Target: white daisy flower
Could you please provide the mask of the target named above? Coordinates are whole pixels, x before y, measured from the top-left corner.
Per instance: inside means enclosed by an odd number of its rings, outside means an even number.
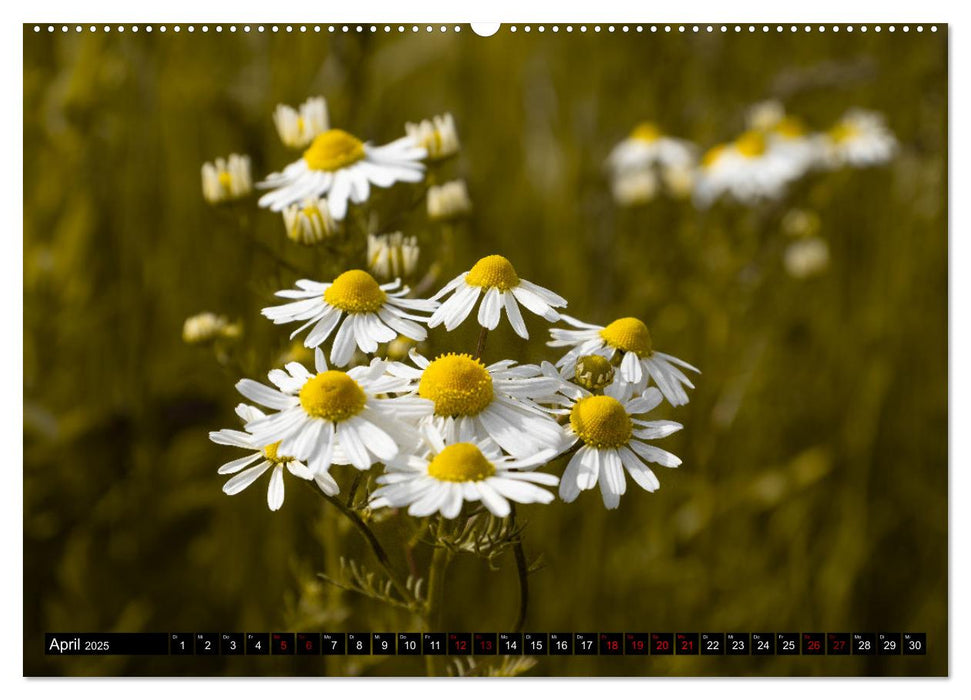
[[[335,234],[337,225],[330,213],[325,201],[315,197],[309,197],[300,204],[292,204],[283,210],[284,223],[287,236],[292,241],[305,245],[314,245]]]
[[[650,493],[657,490],[661,484],[646,462],[672,468],[679,466],[682,460],[672,454],[645,441],[662,438],[681,429],[681,424],[671,421],[646,421],[636,417],[652,410],[663,401],[661,394],[654,386],[646,390],[642,396],[631,398],[631,386],[615,383],[607,387],[604,395],[583,396],[575,402],[569,412],[569,433],[573,438],[572,443],[579,441],[581,445],[571,458],[560,480],[559,496],[566,502],[573,502],[581,491],[590,489],[599,484],[605,506],[609,509],[617,508],[626,488],[625,469],[639,486]]]
[[[886,126],[883,116],[879,113],[858,109],[853,109],[846,113],[839,122],[823,135],[823,145],[827,165],[831,167],[845,166],[864,167],[881,164],[888,161],[895,155],[898,146],[897,141],[893,134]]]
[[[440,160],[451,156],[458,152],[460,145],[454,120],[450,113],[445,114],[435,116],[430,120],[424,120],[417,124],[411,123],[405,123],[406,134],[415,140],[418,145],[427,151],[428,160]]]
[[[235,154],[231,154],[227,159],[217,158],[211,163],[204,163],[201,170],[203,195],[207,202],[214,204],[239,199],[249,194],[252,190],[250,160],[248,156]]]
[[[786,187],[799,173],[798,164],[788,157],[787,153],[771,148],[765,135],[756,131],[747,131],[732,143],[715,146],[706,153],[697,174],[694,195],[699,206],[708,206],[721,196],[725,195],[743,204],[750,205],[766,199],[775,199],[781,197]]]
[[[346,366],[353,356],[355,345],[364,353],[374,353],[379,343],[391,342],[400,334],[420,342],[427,337],[427,329],[418,323],[427,321],[427,317],[418,315],[412,312],[431,312],[439,305],[434,301],[407,298],[410,289],[398,280],[381,285],[367,272],[360,270],[350,270],[341,274],[331,284],[302,279],[296,282],[297,289],[278,291],[276,296],[298,300],[282,305],[263,308],[261,313],[278,325],[298,321],[305,322],[290,335],[291,339],[313,325],[304,342],[307,348],[318,347],[337,329],[330,354],[331,363],[339,367]]]
[[[390,397],[386,395],[407,391],[409,382],[386,373],[387,362],[375,359],[370,365],[354,367],[347,372],[329,369],[320,348],[315,351],[315,375],[298,362],[287,363],[285,370],[275,369],[267,375],[274,388],[246,378],[238,382],[235,388],[245,397],[276,412],[249,422],[245,426],[256,444],[278,444],[278,453],[290,455],[308,464],[322,490],[331,494],[336,484],[327,472],[332,464],[350,464],[360,470],[368,470],[373,463],[390,461],[402,450],[413,450],[417,443],[415,425],[433,411],[433,402],[414,396]]]
[[[768,131],[776,127],[786,116],[784,105],[779,101],[774,99],[770,99],[755,104],[748,108],[746,115],[746,124],[747,128],[763,132]]]
[[[464,180],[454,180],[438,186],[430,186],[426,194],[426,205],[429,218],[434,221],[448,221],[468,215],[472,209],[472,203]]]
[[[503,360],[487,366],[471,355],[448,353],[431,361],[412,350],[410,356],[416,367],[397,362],[388,367],[389,374],[409,380],[411,392],[434,403],[434,414],[425,420],[444,436],[454,429],[473,437],[475,441],[492,440],[499,447],[515,457],[522,458],[547,450],[559,451],[564,448],[562,427],[536,402],[544,402],[554,396],[558,387],[557,382],[543,376],[540,368],[534,365],[516,365],[512,360]]]
[[[412,275],[416,270],[420,252],[416,236],[404,236],[400,231],[387,234],[379,235],[369,234],[367,244],[367,256],[368,266],[371,272],[378,277],[386,279]]]
[[[259,206],[279,211],[310,196],[327,197],[328,206],[334,219],[343,220],[347,212],[348,200],[359,205],[368,199],[371,185],[387,188],[396,182],[420,182],[424,177],[424,166],[421,161],[427,153],[409,137],[404,137],[384,146],[377,147],[362,141],[341,129],[330,129],[316,135],[302,158],[289,165],[281,172],[271,174],[257,186],[274,190],[260,197]]]
[[[329,128],[329,119],[326,101],[322,96],[307,99],[298,109],[278,103],[273,115],[273,119],[282,143],[291,148],[303,148],[310,144],[316,136]]]
[[[770,151],[790,164],[793,179],[800,177],[819,166],[823,157],[823,148],[821,140],[818,135],[809,133],[802,121],[793,116],[785,116],[780,119],[770,128],[764,132],[767,139]]]
[[[700,373],[697,368],[677,358],[655,350],[648,328],[641,320],[631,317],[622,318],[614,321],[605,327],[582,322],[565,314],[562,319],[579,330],[552,328],[550,332],[553,339],[546,344],[551,347],[571,347],[556,363],[564,377],[574,375],[578,358],[588,355],[602,355],[611,360],[620,352],[619,374],[624,383],[631,384],[636,393],[646,386],[651,378],[671,405],[676,406],[687,404],[690,400],[684,387],[694,388],[693,384],[679,367]]]
[[[267,495],[268,506],[271,511],[280,510],[284,501],[284,483],[283,472],[285,467],[294,476],[307,480],[314,480],[314,474],[304,463],[290,456],[279,453],[279,442],[265,444],[257,442],[251,433],[228,429],[209,433],[210,440],[218,444],[238,447],[251,451],[250,454],[222,465],[218,470],[218,474],[235,474],[223,485],[223,491],[228,495],[235,495],[253,483],[268,470],[272,469]],[[236,409],[237,415],[247,424],[264,417],[260,410],[246,404],[239,404]],[[327,493],[337,494],[337,486],[328,475],[325,481]]]
[[[420,518],[438,512],[450,519],[458,516],[464,502],[479,502],[496,517],[507,517],[511,511],[509,501],[520,503],[551,503],[555,495],[537,484],[553,486],[559,482],[556,476],[531,470],[552,458],[553,452],[537,454],[521,461],[504,455],[492,443],[476,441],[469,436],[457,441],[446,441],[433,430],[425,431],[426,447],[422,454],[393,461],[376,481],[382,485],[372,495],[371,507],[407,507],[410,515]]]
[[[482,293],[483,299],[478,312],[478,324],[490,330],[497,328],[503,308],[516,334],[525,339],[529,336],[518,305],[520,303],[533,313],[553,322],[559,319],[559,315],[552,307],[566,307],[567,301],[549,290],[520,278],[509,260],[500,255],[491,255],[481,259],[469,270],[456,277],[443,287],[431,300],[437,300],[453,292],[455,293],[435,311],[428,322],[428,327],[433,328],[444,323],[446,330],[450,331],[459,326],[470,314]]]
[[[688,141],[664,135],[655,124],[644,122],[634,128],[629,137],[617,144],[608,156],[607,164],[612,173],[618,173],[635,170],[640,170],[654,166],[669,167],[689,167],[694,164],[696,157],[696,147]]]
[[[611,192],[616,203],[622,206],[629,207],[646,204],[655,198],[659,189],[659,182],[658,177],[651,169],[646,169],[623,171],[618,173],[613,176],[611,183]]]

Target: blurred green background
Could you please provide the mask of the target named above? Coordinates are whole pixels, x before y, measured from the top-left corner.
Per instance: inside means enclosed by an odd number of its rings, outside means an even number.
[[[451,111],[464,148],[447,175],[466,177],[475,208],[472,219],[447,229],[414,215],[402,229],[422,242],[421,274],[437,259],[441,284],[487,253],[504,253],[523,276],[569,298],[569,313],[597,324],[630,314],[646,320],[658,347],[703,369],[688,407],[660,411],[686,428],[660,444],[685,460],[679,470],[658,470],[662,488],[652,495],[631,486],[617,511],[606,511],[595,491],[570,504],[523,508],[529,557],[543,555],[544,568],[533,575],[527,630],[557,631],[924,631],[929,636],[927,657],[540,658],[529,675],[947,674],[947,32],[636,34],[502,31],[489,39],[462,32],[237,33],[46,33],[24,27],[24,654],[26,674],[422,674],[420,658],[50,658],[41,654],[43,631],[379,631],[416,629],[417,620],[316,580],[346,555],[374,567],[359,540],[313,494],[290,479],[282,512],[267,511],[264,480],[230,499],[215,469],[238,453],[209,443],[208,430],[235,426],[233,384],[242,370],[260,378],[286,348],[286,333],[258,315],[273,293],[298,277],[281,260],[326,280],[345,267],[363,267],[363,233],[311,250],[285,240],[281,218],[246,202],[214,209],[201,198],[200,164],[234,151],[251,155],[256,179],[294,159],[278,141],[270,115],[275,105],[325,95],[333,124],[380,143],[402,135],[404,123]],[[702,213],[686,202],[662,198],[632,211],[613,204],[602,164],[611,147],[642,119],[706,146],[741,132],[746,107],[770,96],[820,130],[853,105],[882,111],[902,146],[888,166],[811,175],[779,202],[752,209],[722,204]],[[459,557],[450,568],[444,602],[449,630],[504,630],[515,620],[517,588],[511,556],[494,572],[478,559]],[[784,217],[793,209],[812,213],[830,250],[830,267],[811,279],[793,279],[782,265]],[[243,320],[246,332],[233,366],[220,365],[209,350],[181,342],[182,320],[205,309]],[[490,337],[485,359],[552,360],[544,322],[531,319],[529,344],[504,331]],[[426,350],[471,350],[473,329],[432,333]],[[421,189],[400,184],[375,205],[413,198]],[[393,518],[377,531],[393,542]]]

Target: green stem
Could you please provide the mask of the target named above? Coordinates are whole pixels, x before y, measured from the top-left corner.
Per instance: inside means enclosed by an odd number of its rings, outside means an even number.
[[[425,622],[428,631],[438,631],[442,625],[443,597],[446,571],[451,559],[451,552],[440,543],[445,529],[445,518],[440,516],[436,536],[436,543],[429,569]],[[426,668],[429,676],[436,676],[435,656],[429,655],[426,658]]]
[[[407,588],[400,580],[392,565],[386,552],[374,533],[355,511],[342,502],[339,498],[324,493],[311,481],[305,482],[317,493],[341,512],[355,527],[367,542],[372,552],[396,590],[405,602],[410,601],[412,597]]]
[[[488,329],[482,326],[478,339],[477,346],[475,354],[475,359],[481,359],[485,349],[486,341],[488,333]]]
[[[519,584],[519,607],[517,619],[514,628],[515,633],[524,631],[527,612],[529,591],[528,580],[528,565],[522,542],[522,538],[518,533],[514,545],[514,554]],[[512,529],[516,528],[516,513],[514,504],[510,503],[510,522]]]

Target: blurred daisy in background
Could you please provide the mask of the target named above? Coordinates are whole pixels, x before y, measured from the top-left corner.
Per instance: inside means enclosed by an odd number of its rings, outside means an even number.
[[[336,233],[337,225],[330,213],[325,200],[314,197],[310,197],[299,204],[292,204],[283,210],[284,223],[287,236],[292,241],[305,245],[315,245]]]
[[[726,196],[743,204],[750,205],[766,199],[777,199],[783,194],[788,183],[799,175],[799,169],[795,162],[784,153],[770,147],[769,139],[761,131],[749,130],[730,143],[717,145],[708,151],[702,159],[694,189],[694,197],[699,206],[707,207],[720,197]]]
[[[212,342],[216,340],[238,340],[242,333],[242,324],[238,322],[230,322],[226,316],[215,314],[211,312],[203,312],[187,318],[184,322],[182,337],[184,342],[188,344],[202,344]]]
[[[326,197],[333,219],[344,220],[349,201],[359,205],[368,199],[371,186],[388,187],[397,182],[420,182],[424,177],[424,166],[421,161],[426,157],[426,151],[417,145],[413,138],[406,136],[384,146],[373,146],[340,129],[330,129],[317,134],[301,158],[288,166],[281,172],[271,174],[257,186],[273,190],[260,198],[258,205],[278,212],[311,196]]]
[[[476,441],[472,435],[461,433],[461,440],[447,441],[435,431],[425,429],[423,449],[419,454],[401,457],[389,463],[385,472],[376,479],[381,486],[372,494],[371,507],[407,507],[410,515],[420,518],[438,512],[447,518],[456,518],[465,502],[479,502],[496,517],[507,517],[511,511],[509,500],[521,504],[553,502],[554,494],[540,486],[554,486],[559,482],[555,475],[534,471],[535,467],[545,463],[554,456],[552,451],[536,453],[525,459],[517,459],[503,455],[495,445],[487,441]]]
[[[251,176],[250,160],[248,156],[236,154],[231,154],[227,159],[217,158],[212,163],[208,162],[204,163],[201,170],[203,195],[206,201],[213,204],[239,199],[251,193],[253,188]]]
[[[368,268],[373,275],[386,279],[412,275],[416,270],[420,252],[416,236],[404,236],[400,231],[381,235],[368,234],[367,255]]]
[[[446,435],[455,430],[474,437],[476,441],[490,440],[514,457],[527,457],[545,449],[559,451],[564,448],[562,427],[537,402],[545,402],[556,394],[558,383],[542,375],[541,369],[534,365],[517,365],[511,360],[503,360],[487,366],[471,355],[449,353],[430,360],[414,351],[409,354],[415,367],[402,363],[394,363],[388,367],[389,374],[408,380],[411,393],[434,402],[434,413],[424,421],[433,425],[439,434]]]
[[[391,342],[400,334],[417,341],[427,338],[427,329],[419,324],[428,320],[426,316],[418,315],[414,312],[432,312],[439,306],[435,301],[407,298],[410,289],[398,280],[381,285],[367,272],[362,270],[350,270],[341,274],[330,284],[303,279],[296,282],[297,289],[278,291],[276,296],[298,300],[286,304],[264,308],[261,313],[276,324],[304,321],[302,325],[290,335],[291,339],[313,325],[305,340],[306,347],[318,347],[336,330],[330,356],[331,363],[339,367],[346,366],[354,354],[355,344],[363,353],[375,353],[379,343]]]
[[[839,121],[823,135],[823,144],[825,163],[830,167],[846,166],[863,167],[881,164],[890,160],[896,153],[898,146],[897,141],[892,132],[887,128],[883,115],[875,112],[858,109],[851,109]]]
[[[503,308],[516,334],[527,340],[529,335],[519,307],[520,303],[533,313],[553,322],[559,319],[559,314],[553,307],[566,307],[567,301],[550,290],[520,278],[510,261],[501,255],[491,255],[481,259],[468,271],[462,273],[448,283],[431,298],[435,300],[453,294],[435,310],[428,322],[428,327],[433,328],[444,323],[446,330],[450,331],[459,326],[470,314],[481,294],[483,299],[478,312],[478,324],[490,331],[497,328]]]
[[[622,205],[642,204],[652,199],[657,192],[659,184],[673,184],[676,195],[685,189],[678,186],[685,177],[689,175],[696,161],[696,147],[688,141],[664,135],[657,126],[649,122],[643,122],[636,126],[628,137],[615,146],[609,155],[606,163],[611,175],[613,193],[616,201]]]
[[[284,468],[296,477],[307,480],[314,480],[314,473],[298,459],[279,453],[279,443],[263,444],[257,442],[250,433],[237,430],[224,429],[209,433],[210,440],[218,444],[232,446],[248,450],[250,454],[222,465],[218,470],[219,474],[235,474],[223,485],[223,491],[228,495],[238,494],[253,483],[267,471],[272,469],[267,492],[267,503],[271,511],[280,510],[284,501]],[[236,409],[236,413],[246,424],[264,417],[263,412],[252,406],[240,403]],[[338,492],[337,484],[327,475],[324,480],[325,492],[332,495]]]
[[[828,267],[830,259],[829,247],[825,239],[815,236],[798,239],[787,245],[783,254],[783,261],[786,272],[795,279],[805,279],[820,274]]]
[[[407,136],[411,137],[420,147],[426,150],[428,159],[433,161],[444,159],[456,154],[461,149],[454,120],[450,112],[443,115],[435,116],[430,120],[424,120],[419,123],[407,123],[405,127]]]
[[[317,135],[328,130],[329,126],[329,119],[326,101],[322,96],[307,99],[298,109],[282,104],[278,104],[274,112],[273,117],[280,139],[288,148],[303,148],[310,144]]]
[[[587,395],[575,401],[569,411],[568,433],[572,436],[571,444],[582,444],[572,456],[560,480],[559,495],[564,502],[573,502],[581,491],[590,489],[599,484],[604,504],[609,509],[617,508],[626,488],[625,470],[640,487],[649,492],[657,490],[661,484],[646,463],[655,463],[672,469],[682,463],[678,456],[646,442],[667,436],[681,429],[682,425],[671,421],[647,421],[637,417],[656,408],[662,401],[661,393],[654,387],[648,388],[641,397],[631,398],[632,390],[630,385],[614,383],[606,387],[604,395]]]
[[[367,470],[374,462],[385,462],[397,456],[400,450],[413,450],[416,444],[415,427],[419,420],[431,414],[434,407],[431,402],[416,396],[393,397],[387,395],[408,390],[408,381],[386,374],[386,361],[374,359],[371,364],[352,368],[347,372],[329,369],[320,348],[315,351],[315,373],[311,373],[301,363],[293,362],[286,365],[285,370],[275,369],[267,375],[273,387],[248,379],[241,379],[235,387],[246,398],[275,412],[250,421],[245,426],[256,445],[276,444],[278,454],[290,455],[308,464],[321,488],[330,494],[336,485],[327,473],[332,464],[350,464],[360,470]]]
[[[426,195],[426,205],[429,218],[434,221],[448,221],[466,216],[471,212],[472,204],[466,184],[463,180],[454,180],[438,186],[430,186]]]
[[[576,376],[578,358],[589,355],[601,355],[611,360],[620,352],[619,376],[636,393],[644,389],[651,378],[672,406],[688,404],[689,398],[684,387],[694,388],[693,384],[679,367],[698,373],[697,368],[675,357],[655,350],[649,330],[641,320],[631,317],[621,318],[604,327],[583,322],[564,314],[561,318],[577,330],[550,328],[552,339],[546,343],[551,347],[571,347],[556,363],[563,377]]]

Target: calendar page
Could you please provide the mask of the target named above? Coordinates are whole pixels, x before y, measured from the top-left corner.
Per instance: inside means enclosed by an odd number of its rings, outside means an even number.
[[[948,676],[948,24],[815,24],[109,23],[23,25],[23,673],[27,676],[595,676]]]

